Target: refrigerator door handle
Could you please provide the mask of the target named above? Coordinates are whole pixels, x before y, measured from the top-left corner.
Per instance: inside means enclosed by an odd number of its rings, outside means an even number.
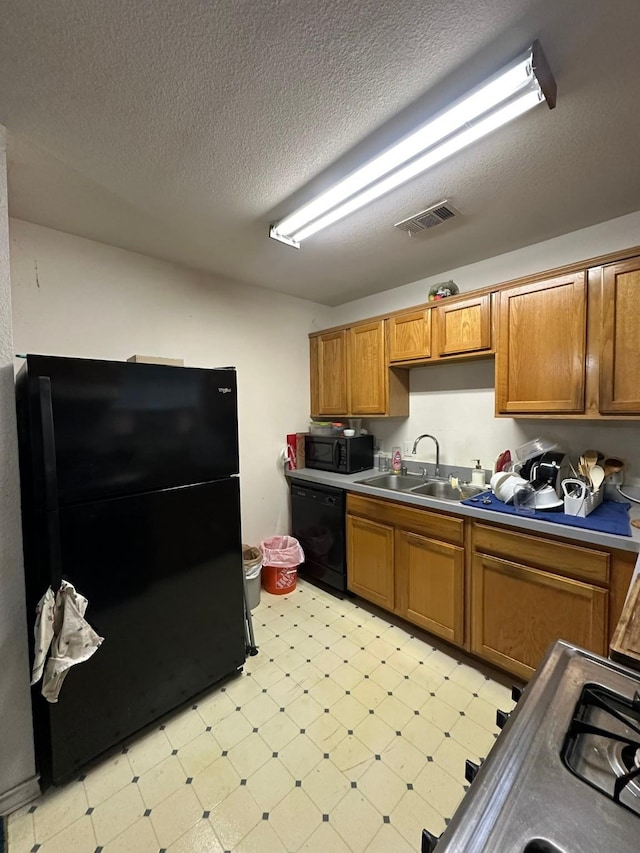
[[[60,586],[62,579],[62,562],[59,526],[57,475],[55,438],[50,377],[40,376],[38,380],[38,392],[40,407],[40,414],[44,479],[44,504],[47,516],[46,531],[49,555],[51,587],[56,593]]]

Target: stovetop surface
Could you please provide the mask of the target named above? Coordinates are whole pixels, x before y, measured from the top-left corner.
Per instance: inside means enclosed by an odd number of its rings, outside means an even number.
[[[586,685],[619,698],[621,706],[631,708],[640,685],[640,674],[613,662],[563,642],[557,642],[549,651],[508,720],[501,734],[437,845],[437,853],[600,853],[638,853],[640,849],[640,816],[637,809],[640,786],[635,779],[616,802],[603,788],[614,784],[612,768],[630,759],[618,746],[596,740],[598,735],[569,739],[568,735]],[[599,707],[587,711],[586,724],[600,724]],[[626,737],[632,727],[616,720],[617,734]],[[608,773],[612,782],[604,781]]]

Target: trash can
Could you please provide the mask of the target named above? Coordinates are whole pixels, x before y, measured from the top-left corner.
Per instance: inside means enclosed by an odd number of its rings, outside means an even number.
[[[247,545],[243,544],[243,567],[245,575],[245,585],[247,601],[247,606],[251,611],[260,604],[261,588],[262,553],[259,547]]]
[[[289,593],[295,589],[297,580],[297,568],[304,560],[304,553],[298,541],[292,536],[275,536],[264,540],[261,545],[263,563],[262,574],[262,585],[268,593],[279,595]]]

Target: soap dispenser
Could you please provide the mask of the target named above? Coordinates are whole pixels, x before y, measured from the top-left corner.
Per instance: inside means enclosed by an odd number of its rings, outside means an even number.
[[[477,486],[484,487],[485,485],[485,474],[480,464],[480,459],[473,459],[477,463],[472,471],[472,484]]]

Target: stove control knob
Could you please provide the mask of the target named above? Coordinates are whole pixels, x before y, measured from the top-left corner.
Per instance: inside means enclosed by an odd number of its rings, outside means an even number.
[[[515,685],[513,685],[511,689],[511,697],[514,702],[518,702],[522,696],[524,688],[521,688]]]
[[[480,768],[480,765],[468,759],[465,762],[465,778],[467,782],[472,783]]]
[[[503,729],[509,717],[509,713],[504,711],[500,709],[497,709],[496,714],[496,724],[499,729]]]
[[[432,834],[427,830],[423,828],[422,836],[421,849],[421,853],[434,853],[439,839]]]

